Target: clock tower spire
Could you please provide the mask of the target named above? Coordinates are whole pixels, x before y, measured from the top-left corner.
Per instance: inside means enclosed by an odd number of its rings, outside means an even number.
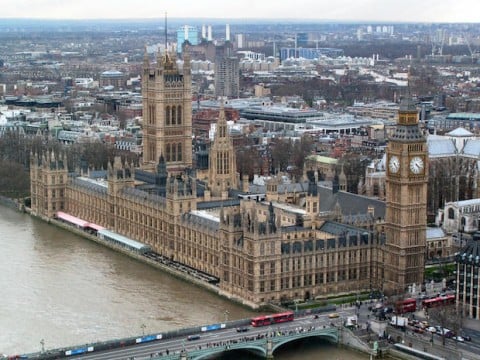
[[[408,97],[401,100],[396,129],[390,139],[386,149],[387,163],[386,190],[386,216],[385,231],[386,241],[384,259],[384,291],[390,294],[403,293],[409,285],[423,283],[424,277],[426,242],[428,163],[427,141],[419,127],[417,110],[412,98]]]

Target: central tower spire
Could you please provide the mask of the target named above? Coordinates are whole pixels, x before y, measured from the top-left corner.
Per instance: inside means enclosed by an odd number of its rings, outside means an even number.
[[[231,188],[237,188],[236,159],[232,140],[230,137],[228,130],[228,126],[225,114],[224,102],[224,98],[220,98],[220,107],[218,120],[216,126],[216,131],[214,141],[211,148],[209,158],[209,171],[208,182],[209,188],[213,197],[220,197],[224,198],[228,197],[228,190]]]
[[[173,174],[182,172],[187,168],[192,168],[192,137],[191,72],[189,61],[188,47],[186,47],[184,55],[184,64],[183,69],[179,69],[174,55],[170,54],[166,47],[164,55],[158,54],[156,66],[151,66],[145,59],[142,81],[143,115],[143,151],[142,166],[145,170],[154,171],[161,154],[164,157],[168,172]]]

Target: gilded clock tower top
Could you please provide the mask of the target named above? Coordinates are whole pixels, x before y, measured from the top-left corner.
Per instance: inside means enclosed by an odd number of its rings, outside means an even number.
[[[397,126],[395,131],[389,141],[412,142],[421,141],[425,140],[425,139],[418,125],[418,112],[415,105],[414,101],[410,98],[404,98],[401,102],[399,108]]]

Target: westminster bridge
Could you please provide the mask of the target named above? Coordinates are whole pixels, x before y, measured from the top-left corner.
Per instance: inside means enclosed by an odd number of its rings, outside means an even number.
[[[276,351],[286,344],[310,338],[315,338],[333,343],[340,343],[342,339],[343,323],[352,312],[348,310],[342,310],[335,313],[335,318],[326,314],[296,314],[294,321],[272,324],[268,326],[255,327],[249,326],[249,319],[240,320],[179,330],[158,334],[145,334],[132,338],[108,341],[101,343],[80,345],[68,348],[51,350],[44,350],[38,353],[24,355],[24,358],[35,359],[53,359],[64,358],[88,360],[111,360],[115,359],[130,360],[150,359],[167,360],[190,360],[211,358],[225,353],[238,351],[247,352],[260,358],[272,359]]]

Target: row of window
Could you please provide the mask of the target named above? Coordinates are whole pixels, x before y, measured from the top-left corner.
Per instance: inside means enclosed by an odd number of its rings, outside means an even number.
[[[174,106],[167,105],[165,108],[165,123],[167,126],[174,125],[181,125],[183,121],[182,114],[182,106],[180,105]],[[147,112],[147,123],[151,125],[155,125],[155,120],[156,106],[150,103],[147,107],[148,111]]]
[[[368,279],[368,275],[369,273],[367,268],[363,267],[358,271],[354,269],[348,272],[344,270],[336,272],[332,271],[324,273],[308,274],[303,276],[299,275],[282,277],[280,281],[280,290],[292,289],[301,287],[318,285],[332,283],[336,283],[342,281],[351,281]],[[263,280],[259,282],[259,292],[264,293],[278,290],[277,288],[275,279],[268,280]]]
[[[166,150],[165,159],[167,162],[182,161],[183,161],[183,158],[182,143],[167,143],[166,146]]]
[[[289,254],[302,253],[316,251],[321,251],[327,249],[335,249],[355,246],[359,246],[368,245],[370,242],[370,238],[368,234],[362,234],[359,236],[354,235],[347,238],[342,236],[338,238],[333,238],[325,240],[320,239],[318,240],[314,240],[296,241],[292,243],[283,243],[281,246],[281,254]]]

